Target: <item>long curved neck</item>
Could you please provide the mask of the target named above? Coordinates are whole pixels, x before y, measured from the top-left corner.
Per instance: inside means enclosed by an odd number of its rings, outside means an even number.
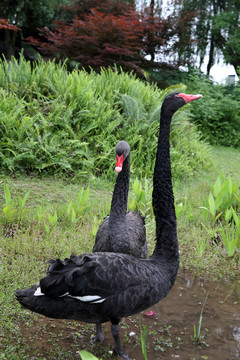
[[[169,265],[169,263],[178,261],[178,246],[177,235],[176,218],[174,204],[174,198],[172,186],[170,156],[170,144],[169,140],[170,134],[170,129],[172,114],[167,111],[163,104],[161,112],[160,128],[158,141],[158,145],[154,172],[153,185],[153,201],[152,199],[154,213],[156,222],[156,246],[152,257],[158,257],[165,258]]]
[[[128,230],[127,232],[126,219],[127,206],[129,187],[130,165],[130,154],[124,161],[122,171],[118,174],[115,185],[111,205],[111,207],[108,224],[108,233],[109,249],[114,252],[129,253],[130,250],[129,245]]]
[[[112,222],[119,221],[117,220],[122,221],[126,216],[129,187],[130,165],[130,156],[129,154],[125,160],[124,159],[122,171],[118,174],[115,185],[111,204],[111,208],[109,218],[109,224]]]

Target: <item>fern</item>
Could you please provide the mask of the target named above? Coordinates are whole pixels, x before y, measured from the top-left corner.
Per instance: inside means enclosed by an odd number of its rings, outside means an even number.
[[[40,60],[31,64],[21,55],[19,61],[14,59],[8,64],[5,59],[0,60],[0,134],[1,138],[0,149],[0,167],[1,171],[27,172],[32,171],[40,173],[80,176],[85,178],[88,174],[113,176],[112,166],[115,146],[118,140],[124,139],[129,142],[131,149],[131,169],[135,175],[141,178],[152,176],[156,150],[159,125],[160,110],[163,98],[171,91],[184,91],[184,85],[180,84],[173,86],[161,91],[154,85],[147,84],[138,79],[135,75],[109,69],[104,69],[99,73],[74,70],[71,74],[67,72],[66,64]],[[203,157],[200,162],[202,168],[210,162],[206,156],[206,147],[199,139],[195,127],[184,126],[186,122],[182,121],[177,124],[173,123],[171,139],[173,146],[173,175],[180,177],[189,176],[199,165],[199,158],[191,156],[192,151],[191,146]],[[6,71],[10,67],[12,71]]]

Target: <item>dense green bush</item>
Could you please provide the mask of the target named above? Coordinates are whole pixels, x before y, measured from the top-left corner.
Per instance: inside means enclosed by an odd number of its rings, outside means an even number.
[[[166,94],[172,91],[185,90],[184,85],[175,85],[161,92],[156,86],[144,83],[131,74],[109,70],[104,70],[99,74],[75,70],[69,74],[64,64],[58,64],[41,60],[33,64],[20,57],[19,62],[14,59],[9,63],[5,61],[0,61],[0,168],[2,172],[45,174],[62,174],[86,176],[103,174],[108,175],[112,174],[115,144],[118,140],[125,139],[131,145],[131,169],[137,177],[152,176],[156,151],[161,103]],[[207,145],[201,142],[194,126],[190,126],[186,119],[186,107],[176,115],[173,125],[173,131],[171,136],[173,161],[173,174],[178,177],[189,176],[199,166],[209,165]]]
[[[189,75],[192,71],[191,69],[190,72],[183,71],[176,68],[167,66],[160,68],[153,70],[147,70],[148,75],[151,81],[155,83],[157,83],[158,87],[162,89],[175,84],[178,83],[185,83],[189,80]]]
[[[219,85],[214,85],[208,78],[198,74],[190,76],[190,80],[188,83],[188,88],[190,92],[200,93],[204,95],[203,101],[195,102],[192,105],[193,110],[191,116],[192,121],[196,124],[203,135],[211,144],[236,147],[240,147],[240,108],[239,104],[240,92],[240,84],[234,87],[230,87]]]

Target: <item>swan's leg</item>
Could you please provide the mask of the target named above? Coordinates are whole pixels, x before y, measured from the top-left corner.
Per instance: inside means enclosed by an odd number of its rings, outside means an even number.
[[[119,335],[119,329],[118,325],[114,325],[112,324],[111,328],[112,334],[114,341],[114,352],[119,356],[126,360],[131,360],[124,352],[122,347]]]
[[[102,330],[101,323],[97,323],[96,326],[96,330],[95,341],[99,342],[103,342],[104,338],[104,336]]]
[[[102,331],[102,328],[101,323],[96,323],[96,332],[95,336],[92,336],[90,341],[93,345],[94,342],[98,342],[102,343],[104,339],[104,335]]]

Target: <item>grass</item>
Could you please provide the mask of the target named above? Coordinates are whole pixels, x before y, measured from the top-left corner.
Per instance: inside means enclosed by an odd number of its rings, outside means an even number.
[[[14,289],[25,288],[33,283],[45,274],[47,260],[58,257],[63,258],[73,253],[78,254],[91,251],[94,243],[94,217],[98,223],[107,214],[113,187],[113,183],[99,178],[93,178],[84,184],[56,178],[7,177],[1,176],[0,181],[0,190],[3,195],[4,183],[8,185],[12,198],[23,197],[30,190],[30,194],[26,204],[27,211],[26,215],[27,221],[21,225],[6,227],[3,223],[0,235],[0,336],[1,340],[0,349],[0,359],[28,359],[28,345],[23,343],[20,334],[23,320],[29,326],[37,319],[36,315],[22,309],[16,302],[14,298]],[[235,149],[216,148],[212,148],[213,157],[215,164],[208,172],[202,172],[183,182],[175,180],[174,185],[175,200],[177,204],[182,203],[178,219],[178,231],[180,250],[181,268],[186,268],[204,276],[217,278],[226,276],[238,276],[239,270],[239,258],[237,254],[230,259],[227,255],[225,249],[216,237],[216,232],[211,226],[211,219],[205,216],[200,208],[208,196],[210,184],[214,183],[221,168],[224,176],[231,175],[240,183],[240,174],[235,170],[240,168],[240,151]],[[91,206],[90,211],[85,214],[81,223],[69,224],[64,221],[64,209],[70,198],[76,201],[81,186],[90,187],[89,202]],[[44,211],[53,214],[56,208],[60,217],[59,222],[50,233],[46,234],[41,226],[36,221],[35,215],[39,204]],[[147,222],[147,232],[150,255],[154,247],[154,221],[148,213]],[[3,206],[4,198],[0,197],[0,210]],[[64,352],[57,358],[66,359]],[[130,194],[130,203],[133,198],[133,190]],[[49,359],[58,356],[53,354]]]
[[[201,332],[203,316],[204,307],[205,307],[208,296],[208,294],[207,293],[201,309],[199,320],[197,328],[196,327],[195,323],[194,326],[194,330],[193,341],[195,344],[199,344],[201,342],[201,338],[204,336],[201,336]]]
[[[221,168],[226,176],[229,175],[234,179],[239,180],[240,178],[240,155],[238,150],[237,149],[235,150],[231,148],[223,147],[213,147],[212,150],[212,155],[217,168]]]

